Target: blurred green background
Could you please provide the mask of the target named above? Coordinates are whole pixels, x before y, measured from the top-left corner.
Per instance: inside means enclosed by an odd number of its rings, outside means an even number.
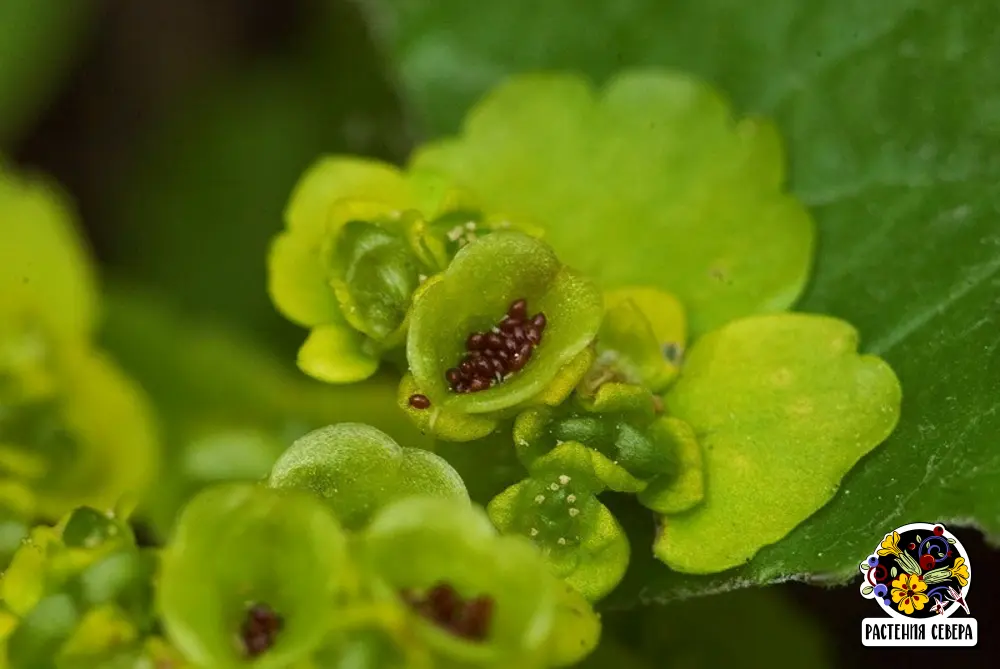
[[[376,411],[366,399],[392,397],[391,380],[377,380],[350,394],[308,382],[294,367],[294,353],[304,333],[274,312],[265,293],[264,255],[269,239],[279,230],[286,197],[301,171],[321,153],[350,152],[401,162],[431,124],[420,125],[411,110],[449,103],[456,119],[472,93],[457,101],[407,97],[372,29],[373,4],[333,0],[0,0],[0,151],[21,165],[50,173],[72,194],[102,273],[106,300],[102,341],[152,396],[166,434],[168,471],[147,518],[150,541],[163,534],[177,505],[197,484],[232,475],[257,478],[289,441],[309,428],[336,420],[369,420],[406,442],[419,438],[390,404]],[[597,668],[863,666],[887,661],[890,655],[863,652],[857,626],[870,609],[853,587],[830,590],[798,584],[723,594],[657,608],[605,613],[608,632],[600,650],[585,666]],[[443,43],[436,53],[427,32],[425,59],[411,62],[412,67],[440,67],[437,77],[454,77],[471,92],[493,74],[481,61],[466,64]],[[463,452],[452,453],[474,492],[481,479],[510,480],[517,470],[501,457],[482,468]],[[629,54],[635,37],[606,32],[582,10],[571,25],[559,24]],[[997,584],[980,578],[975,599],[982,603],[1000,594]],[[969,531],[965,544],[974,556],[988,553],[979,536]],[[964,666],[992,666],[988,653],[964,654]],[[892,663],[918,659],[918,651],[894,650]],[[606,0],[607,12],[628,12],[632,2]],[[988,631],[990,618],[980,609],[981,630]],[[570,51],[561,65],[577,66]],[[489,46],[517,51],[518,43]],[[533,11],[546,13],[546,3],[539,1]]]

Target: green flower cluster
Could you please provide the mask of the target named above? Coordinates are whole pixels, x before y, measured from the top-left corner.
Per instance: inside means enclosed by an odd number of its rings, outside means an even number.
[[[847,470],[891,433],[899,416],[899,382],[884,361],[857,353],[857,334],[849,324],[822,316],[787,313],[808,281],[815,233],[807,211],[785,191],[781,143],[772,125],[756,119],[735,121],[723,101],[704,83],[669,72],[641,71],[619,75],[599,94],[577,76],[549,75],[514,76],[472,110],[461,135],[419,147],[406,170],[348,157],[326,158],[305,174],[286,211],[286,228],[272,246],[269,268],[271,297],[283,314],[312,330],[299,353],[299,367],[319,379],[340,384],[368,377],[385,359],[400,373],[398,405],[424,433],[474,449],[509,431],[528,476],[505,490],[490,491],[489,517],[503,533],[523,535],[539,545],[553,572],[590,600],[602,598],[621,580],[629,560],[629,546],[622,528],[597,496],[607,490],[631,494],[657,517],[656,555],[674,570],[703,574],[739,566],[827,503]]]
[[[37,526],[16,553],[0,587],[0,667],[44,669],[158,666],[222,669],[248,666],[299,669],[503,668],[517,665],[540,669],[575,664],[593,650],[600,636],[600,620],[580,593],[555,578],[534,546],[523,538],[499,536],[484,512],[470,502],[461,478],[446,461],[427,451],[402,447],[375,427],[343,422],[305,435],[284,452],[264,483],[221,483],[199,491],[184,507],[169,543],[162,549],[139,548],[123,514],[79,507],[54,527]]]
[[[0,586],[0,667],[44,669],[91,669],[140,666],[143,659],[152,666],[176,660],[164,666],[181,667],[180,659],[163,639],[156,636],[153,602],[153,578],[156,568],[156,555],[138,547],[123,514],[104,513],[85,505],[66,515],[56,526],[36,526],[15,553]]]
[[[113,506],[126,494],[138,498],[145,490],[156,465],[157,439],[145,396],[92,341],[98,309],[97,287],[90,261],[64,197],[52,186],[40,178],[14,175],[0,163],[0,314],[0,538],[0,558],[5,563],[33,518],[55,520],[78,505]]]
[[[163,553],[157,598],[167,635],[193,665],[222,669],[252,664],[257,667],[458,667],[561,666],[578,661],[595,646],[599,633],[599,622],[585,601],[551,575],[533,545],[519,538],[499,536],[482,511],[471,505],[460,477],[444,460],[424,450],[402,448],[379,430],[360,424],[344,423],[312,432],[295,442],[274,466],[266,485],[232,483],[208,488],[196,496],[183,511],[172,540]]]

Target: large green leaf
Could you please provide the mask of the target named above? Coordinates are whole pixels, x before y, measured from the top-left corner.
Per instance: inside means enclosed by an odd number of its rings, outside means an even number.
[[[1000,4],[986,2],[942,3],[896,0],[739,1],[735,0],[637,0],[633,2],[551,0],[540,13],[529,0],[490,0],[472,11],[460,0],[431,3],[385,1],[386,16],[375,16],[395,57],[403,81],[426,125],[436,131],[454,131],[467,105],[504,75],[525,69],[570,67],[602,81],[624,66],[659,65],[695,72],[727,92],[740,113],[762,113],[774,117],[789,146],[792,188],[814,212],[820,237],[815,278],[799,308],[830,313],[859,327],[862,351],[882,355],[900,375],[904,394],[902,420],[894,435],[849,474],[835,499],[779,543],[764,549],[747,566],[711,577],[681,577],[655,562],[638,560],[616,603],[662,600],[709,590],[822,574],[840,580],[846,578],[887,529],[918,520],[952,521],[1000,534],[1000,456],[994,436],[1000,428],[1000,376],[987,371],[1000,368],[1000,190],[1000,69],[996,68]],[[650,520],[634,515],[635,524],[652,533]]]

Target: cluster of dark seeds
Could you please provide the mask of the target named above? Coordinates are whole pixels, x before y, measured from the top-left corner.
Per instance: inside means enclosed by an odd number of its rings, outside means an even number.
[[[473,332],[466,341],[466,352],[458,367],[449,369],[445,375],[452,391],[458,393],[467,393],[485,390],[507,378],[524,367],[530,359],[534,348],[540,344],[546,324],[546,316],[540,312],[529,318],[526,300],[520,299],[511,304],[505,317],[488,332]]]
[[[283,627],[283,620],[275,611],[265,604],[257,603],[248,607],[246,617],[241,628],[241,640],[247,657],[254,658],[262,654],[274,645],[277,634]]]
[[[481,642],[487,638],[492,620],[494,603],[492,598],[482,595],[465,601],[449,584],[441,583],[429,589],[421,595],[412,590],[404,590],[401,594],[404,601],[420,615],[456,636],[472,641]]]

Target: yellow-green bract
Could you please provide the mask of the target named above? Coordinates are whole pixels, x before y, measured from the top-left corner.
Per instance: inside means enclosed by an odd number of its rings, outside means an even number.
[[[666,396],[667,410],[691,425],[704,449],[706,484],[704,503],[689,512],[664,518],[654,552],[674,570],[695,573],[708,573],[735,567],[751,559],[761,547],[776,542],[832,498],[842,477],[867,453],[890,435],[899,418],[901,390],[893,370],[878,357],[857,354],[858,334],[848,323],[829,317],[800,314],[785,314],[753,317],[736,321],[694,343],[679,380]]]
[[[675,293],[687,309],[693,334],[699,335],[743,315],[784,310],[793,304],[806,283],[812,257],[813,227],[806,210],[784,190],[784,162],[779,135],[770,123],[751,119],[735,122],[726,104],[709,85],[681,74],[663,71],[636,71],[619,74],[597,95],[581,77],[564,74],[527,74],[513,77],[486,96],[467,116],[462,135],[420,147],[411,163],[415,169],[438,169],[482,197],[483,206],[538,221],[544,227],[545,237],[564,261],[598,279],[604,287],[648,285]]]

